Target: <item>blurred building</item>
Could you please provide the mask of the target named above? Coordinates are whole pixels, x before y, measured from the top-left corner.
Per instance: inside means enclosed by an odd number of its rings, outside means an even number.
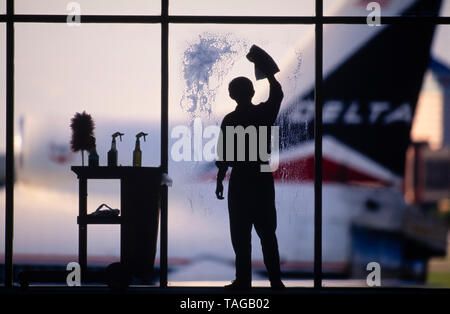
[[[433,206],[445,211],[450,199],[450,68],[437,60],[433,59],[425,76],[422,90],[420,94],[411,133],[412,143],[407,153],[405,175],[405,198],[409,203]]]
[[[431,149],[439,149],[443,147],[450,147],[450,68],[437,60],[432,59],[428,70],[425,75],[422,90],[419,96],[415,117],[412,128],[411,135],[413,142],[428,142]]]

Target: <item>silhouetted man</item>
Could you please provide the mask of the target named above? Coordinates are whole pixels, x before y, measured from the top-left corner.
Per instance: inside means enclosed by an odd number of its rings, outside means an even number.
[[[226,288],[241,289],[251,288],[251,231],[253,225],[261,241],[265,265],[267,269],[272,288],[285,288],[280,278],[280,261],[276,233],[276,216],[274,183],[272,172],[261,172],[261,165],[268,165],[268,160],[263,160],[260,156],[255,160],[249,158],[256,145],[259,153],[260,126],[267,128],[267,140],[266,151],[270,154],[270,130],[277,117],[283,96],[281,86],[273,75],[268,75],[270,86],[270,94],[268,100],[258,105],[253,105],[251,101],[255,93],[252,82],[244,77],[239,77],[232,80],[229,85],[229,96],[238,103],[235,110],[225,116],[222,122],[218,150],[219,159],[216,163],[218,169],[216,195],[218,199],[223,199],[223,180],[226,174],[228,167],[232,167],[229,184],[228,199],[231,238],[236,257],[236,279]],[[238,146],[237,135],[233,135],[234,139],[234,153],[231,159],[227,157],[227,127],[239,127],[246,128],[253,125],[257,130],[257,143],[250,143],[256,139],[250,136],[251,131],[245,137],[245,161],[238,161]]]

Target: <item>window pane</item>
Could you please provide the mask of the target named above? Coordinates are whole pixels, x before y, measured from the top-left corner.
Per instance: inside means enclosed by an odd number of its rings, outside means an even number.
[[[78,252],[78,228],[75,220],[78,215],[78,184],[76,175],[70,170],[70,165],[81,165],[81,152],[72,153],[70,149],[71,131],[69,125],[74,113],[84,111],[92,115],[95,122],[95,136],[100,165],[106,165],[108,152],[111,146],[111,135],[117,131],[125,133],[123,142],[117,141],[118,165],[131,166],[136,133],[143,131],[150,134],[146,142],[141,141],[142,166],[160,166],[160,27],[156,25],[83,25],[79,27],[69,27],[63,24],[16,24],[15,90],[16,100],[15,114],[18,139],[16,148],[18,181],[15,186],[15,259],[16,263],[37,264],[45,258],[47,265],[53,262],[62,267],[75,258]],[[107,227],[89,228],[88,257],[107,263],[117,260],[120,245],[117,227]],[[90,180],[88,184],[88,213],[93,212],[102,202],[120,210],[118,181],[110,180]],[[87,152],[84,159],[87,166]]]
[[[79,9],[81,10],[81,14],[94,15],[105,15],[109,14],[114,15],[159,15],[161,12],[160,5],[160,1],[138,0],[84,0],[72,1],[50,0],[15,0],[15,7],[16,13],[21,14],[67,14],[71,12],[77,13],[74,6],[69,6],[69,3],[79,4]]]
[[[175,25],[170,27],[170,131],[169,172],[175,183],[169,191],[169,260],[187,262],[169,274],[169,281],[184,285],[201,282],[201,284],[221,285],[234,278],[234,255],[230,239],[227,202],[217,200],[214,192],[217,169],[212,160],[214,151],[207,143],[215,145],[216,139],[204,134],[217,130],[224,116],[235,109],[236,103],[229,97],[228,84],[234,77],[247,76],[254,84],[256,92],[253,103],[257,104],[268,99],[269,85],[266,80],[256,80],[253,64],[245,56],[253,43],[266,50],[278,64],[281,70],[277,76],[283,88],[284,97],[278,117],[280,154],[278,169],[274,171],[278,228],[277,233],[284,275],[297,279],[288,284],[301,286],[312,285],[314,225],[313,221],[314,205],[313,172],[314,156],[313,131],[314,107],[313,102],[314,78],[314,30],[313,26],[233,25]],[[253,233],[253,276],[255,286],[267,284],[260,243],[257,234]],[[180,150],[180,130],[190,135],[186,150]],[[193,143],[195,137],[200,136],[197,129],[201,124],[204,138],[200,147]],[[295,112],[298,102],[306,103],[306,111]],[[225,197],[228,189],[228,178],[225,182]]]
[[[0,73],[3,73],[0,76],[0,116],[0,227],[3,231],[5,227],[5,179],[6,163],[5,159],[6,149],[6,74],[6,48],[4,45],[0,51]],[[0,231],[0,264],[4,266],[5,240],[5,233]],[[6,27],[4,23],[0,23],[0,42],[6,42]],[[0,277],[0,284],[4,282],[3,274]]]
[[[220,1],[198,0],[171,0],[169,6],[170,14],[177,15],[230,15],[253,16],[298,16],[313,15],[315,11],[315,1],[311,0],[302,1],[292,0],[285,0],[277,1],[277,5],[274,5],[273,1],[269,0],[251,0],[243,2],[238,0]]]
[[[435,115],[443,107],[449,80],[449,60],[440,58],[448,51],[447,37],[433,35],[433,26],[392,25],[375,28],[365,26],[333,25],[324,29],[324,96],[323,117],[324,217],[323,221],[324,239],[323,246],[324,264],[331,259],[340,258],[349,267],[347,275],[352,281],[325,282],[326,285],[349,285],[366,286],[368,275],[380,267],[381,287],[398,286],[412,284],[427,285],[427,274],[433,270],[428,262],[433,258],[446,254],[447,240],[447,228],[437,212],[437,204],[449,193],[438,194],[439,198],[425,199],[427,192],[443,182],[436,174],[447,172],[447,167],[441,167],[446,155],[428,151],[422,143],[413,143],[423,140],[424,130],[431,134],[440,127],[431,122],[439,120]],[[429,160],[430,180],[436,180],[428,190],[422,174],[421,163]],[[414,131],[419,120],[423,126]],[[434,149],[442,149],[442,140]],[[334,175],[337,185],[330,182]],[[370,276],[370,281],[375,283],[375,277]],[[435,47],[430,45],[435,37]]]
[[[6,12],[6,0],[1,0],[0,3],[0,14],[5,14]]]
[[[330,16],[367,16],[372,13],[374,14],[379,11],[381,16],[399,16],[403,15],[410,16],[434,16],[438,14],[439,10],[439,4],[441,0],[430,0],[426,1],[414,0],[385,0],[381,1],[361,0],[324,0],[324,14]],[[449,16],[450,12],[450,0],[442,0],[442,8],[440,12],[440,16]],[[379,6],[373,6],[374,2],[379,4]]]

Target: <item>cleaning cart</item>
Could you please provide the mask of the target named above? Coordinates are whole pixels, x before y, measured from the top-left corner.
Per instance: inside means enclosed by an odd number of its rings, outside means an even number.
[[[160,207],[160,192],[162,176],[162,170],[158,167],[90,167],[74,166],[70,169],[76,173],[79,181],[79,213],[77,221],[79,228],[79,262],[81,270],[81,276],[83,281],[83,274],[87,274],[87,225],[92,224],[119,224],[121,233],[120,240],[120,264],[121,278],[133,278],[141,284],[150,284],[152,278],[157,245]],[[120,215],[89,215],[87,209],[88,179],[120,179],[120,185],[121,205]]]

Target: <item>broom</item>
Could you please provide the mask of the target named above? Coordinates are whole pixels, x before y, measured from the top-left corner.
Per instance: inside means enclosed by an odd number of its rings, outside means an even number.
[[[76,113],[74,117],[71,120],[70,126],[72,130],[71,147],[73,152],[81,151],[82,159],[82,166],[84,166],[84,150],[90,151],[93,147],[93,143],[91,140],[95,126],[94,122],[91,116],[84,111],[81,113]]]

